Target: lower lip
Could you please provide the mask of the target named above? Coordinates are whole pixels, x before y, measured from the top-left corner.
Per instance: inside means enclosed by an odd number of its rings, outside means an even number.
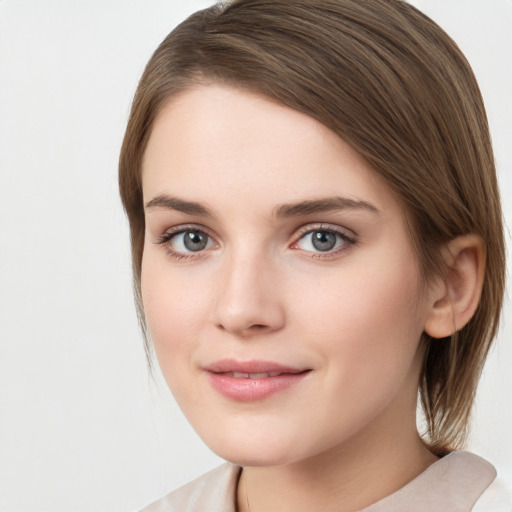
[[[273,377],[255,379],[245,378],[237,378],[223,374],[208,372],[210,382],[214,389],[224,396],[237,401],[248,402],[263,400],[300,382],[309,374],[309,370],[295,374],[283,374]]]

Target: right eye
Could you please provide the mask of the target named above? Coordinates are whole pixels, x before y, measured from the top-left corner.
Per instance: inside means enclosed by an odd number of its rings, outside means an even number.
[[[157,242],[161,244],[165,244],[171,253],[177,256],[184,256],[191,255],[209,249],[214,248],[216,245],[212,238],[208,234],[201,230],[197,229],[182,229],[184,230],[166,232]]]

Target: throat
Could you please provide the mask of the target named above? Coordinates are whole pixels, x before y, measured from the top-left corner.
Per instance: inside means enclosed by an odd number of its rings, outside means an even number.
[[[388,459],[385,464],[373,464],[371,460],[348,461],[340,466],[327,463],[323,465],[312,460],[308,468],[303,462],[286,466],[264,467],[247,467],[242,469],[237,490],[237,512],[309,512],[313,510],[321,510],[325,512],[357,512],[396,492],[419,475],[432,464],[438,460],[419,439],[419,449],[415,457],[408,457],[400,461]]]

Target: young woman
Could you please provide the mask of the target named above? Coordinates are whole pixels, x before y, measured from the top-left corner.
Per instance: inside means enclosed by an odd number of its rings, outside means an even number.
[[[165,378],[189,421],[208,445],[229,463],[150,506],[147,511],[271,512],[276,511],[456,511],[485,509],[496,471],[486,460],[462,451],[478,378],[498,325],[503,295],[505,262],[500,203],[484,107],[471,68],[452,40],[435,23],[401,0],[238,0],[196,13],[175,29],[163,42],[149,61],[136,93],[120,158],[120,193],[130,221],[136,297],[149,355],[153,347]],[[427,432],[419,434],[415,419],[419,395]]]

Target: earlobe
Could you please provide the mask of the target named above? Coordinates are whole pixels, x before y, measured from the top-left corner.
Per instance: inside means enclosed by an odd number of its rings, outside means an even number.
[[[456,238],[448,243],[443,250],[446,267],[444,274],[440,277],[437,283],[432,289],[431,304],[425,324],[424,331],[433,338],[441,338],[449,336],[464,327],[474,314],[478,305],[483,285],[485,262],[485,249],[481,238],[475,235],[465,235]]]

